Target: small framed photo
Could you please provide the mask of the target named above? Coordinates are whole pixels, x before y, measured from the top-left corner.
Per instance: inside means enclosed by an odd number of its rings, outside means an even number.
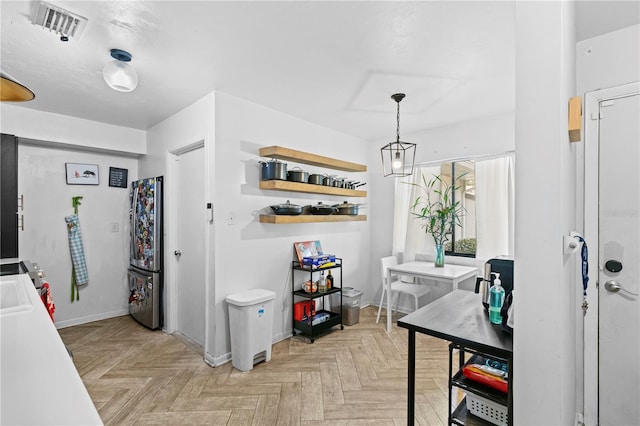
[[[112,187],[123,188],[127,188],[128,170],[123,168],[109,167],[109,186]]]
[[[99,185],[99,172],[97,164],[65,163],[66,169],[66,183],[69,185]]]

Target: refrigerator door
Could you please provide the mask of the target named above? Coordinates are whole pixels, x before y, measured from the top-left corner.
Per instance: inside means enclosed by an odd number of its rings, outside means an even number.
[[[143,179],[132,183],[131,216],[131,236],[130,265],[149,271],[160,271],[162,259],[162,177]]]
[[[160,327],[160,273],[147,273],[143,271],[139,271],[129,268],[128,273],[129,291],[130,289],[129,305],[130,313],[134,319],[143,325],[151,329],[155,329]]]

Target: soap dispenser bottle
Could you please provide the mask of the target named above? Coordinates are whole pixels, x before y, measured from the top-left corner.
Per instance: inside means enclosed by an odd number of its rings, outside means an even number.
[[[494,283],[490,290],[489,303],[489,318],[492,323],[497,324],[501,324],[502,322],[501,310],[504,302],[505,295],[505,291],[501,284],[500,274],[496,274],[496,279],[495,277]]]

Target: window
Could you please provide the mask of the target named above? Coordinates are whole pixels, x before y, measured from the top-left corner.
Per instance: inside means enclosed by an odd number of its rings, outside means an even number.
[[[440,175],[446,183],[451,184],[453,176],[453,180],[457,189],[453,193],[454,201],[460,201],[464,212],[459,225],[454,226],[453,232],[445,246],[445,254],[449,255],[460,256],[475,257],[476,253],[476,215],[475,200],[476,196],[475,191],[475,163],[472,159],[463,161],[442,163],[440,169]]]
[[[393,239],[393,254],[402,253],[404,262],[414,260],[416,254],[431,256],[434,252],[433,238],[425,234],[421,221],[414,218],[410,211],[410,207],[418,194],[414,184],[421,184],[423,176],[428,182],[435,175],[439,175],[446,182],[451,183],[451,179],[458,179],[455,185],[459,187],[454,195],[461,203],[465,210],[460,226],[456,226],[445,247],[445,255],[471,257],[486,260],[501,255],[513,255],[514,185],[514,153],[470,159],[466,159],[426,165],[416,165],[413,175],[404,179],[396,179]]]

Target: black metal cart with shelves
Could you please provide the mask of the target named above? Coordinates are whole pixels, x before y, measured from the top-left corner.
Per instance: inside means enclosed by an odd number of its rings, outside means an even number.
[[[342,259],[336,258],[331,266],[313,269],[303,265],[298,261],[292,261],[292,271],[291,276],[292,284],[293,304],[302,300],[311,300],[316,302],[315,316],[310,316],[302,320],[296,320],[293,307],[292,312],[293,336],[299,334],[309,338],[310,342],[314,343],[316,337],[334,327],[339,325],[341,330],[344,330],[342,311]],[[313,282],[314,275],[336,269],[339,270],[339,279],[335,281],[340,285],[338,287],[334,281],[331,289],[324,291],[307,292],[300,288],[296,288],[296,276],[306,272],[308,278]],[[339,306],[331,306],[330,309],[326,306],[331,304],[328,298],[332,295],[338,295],[334,298],[340,301]],[[322,321],[314,324],[314,318],[324,314],[328,315],[328,318]]]
[[[415,421],[416,347],[416,333],[430,335],[450,342],[450,352],[449,407],[451,408],[453,386],[461,388],[468,394],[472,393],[506,408],[506,423],[513,426],[513,347],[512,336],[503,332],[500,326],[490,323],[482,304],[481,295],[463,290],[454,291],[419,309],[399,319],[397,325],[408,330],[408,374],[407,423],[412,426]],[[501,392],[490,389],[480,384],[472,383],[459,373],[453,374],[453,350],[459,350],[460,361],[458,367],[463,368],[466,353],[479,354],[506,362],[509,380],[509,387],[507,395],[497,395]],[[484,425],[494,424],[479,417],[469,414],[464,399],[449,416],[449,424]]]
[[[453,407],[453,388],[459,388],[468,395],[460,401],[453,411],[449,411],[449,424],[466,425],[481,425],[508,424],[508,393],[502,392],[489,386],[479,383],[464,376],[462,369],[467,364],[484,364],[487,358],[508,365],[509,360],[479,352],[454,343],[449,343],[449,407]],[[494,423],[472,414],[467,407],[467,399],[470,393],[490,402],[494,407],[483,404],[482,411],[486,417],[494,419]],[[453,353],[456,349],[459,354],[459,361],[456,372],[454,374]],[[472,354],[470,358],[465,362],[466,353]]]

